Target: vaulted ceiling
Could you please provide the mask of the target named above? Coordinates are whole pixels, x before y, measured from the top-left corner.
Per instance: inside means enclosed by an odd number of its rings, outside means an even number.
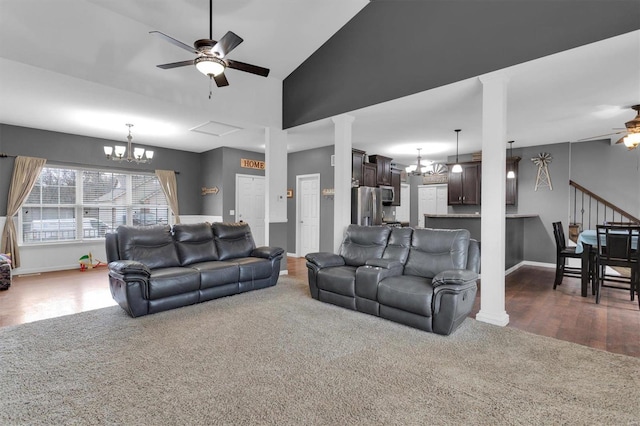
[[[229,69],[226,73],[231,86],[213,89],[209,100],[210,81],[191,66],[163,71],[156,64],[192,59],[189,53],[149,34],[153,30],[161,31],[187,44],[208,36],[209,6],[207,0],[58,0],[1,0],[0,9],[0,122],[9,124],[124,141],[127,123],[134,123],[134,140],[141,144],[200,152],[223,146],[262,151],[264,126],[280,127],[282,122],[282,81],[366,6],[367,0],[334,0],[312,1],[286,0],[213,0],[213,39],[231,29],[245,40],[229,57],[272,69],[268,79]],[[509,139],[516,140],[515,147],[575,141],[616,131],[635,115],[629,107],[640,102],[640,31],[635,31],[509,68]],[[480,149],[481,121],[481,84],[474,77],[350,112],[354,117],[354,147],[393,157],[400,162],[413,162],[418,146],[427,149],[432,160],[441,160],[455,151],[455,128],[463,128],[460,141],[461,153]],[[329,118],[288,129],[290,152],[332,144],[333,133]],[[221,137],[190,130],[213,121],[239,129]]]

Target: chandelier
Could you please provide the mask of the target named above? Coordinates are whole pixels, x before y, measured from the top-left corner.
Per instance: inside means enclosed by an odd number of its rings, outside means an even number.
[[[421,150],[421,148],[417,148],[418,152],[417,160],[416,164],[411,165],[406,167],[405,169],[407,173],[414,176],[427,174],[430,168],[429,165],[422,165],[421,160],[422,158],[420,154]]]
[[[131,128],[134,125],[127,123],[126,125],[130,129],[127,137],[128,143],[126,147],[121,145],[116,145],[115,148],[110,146],[104,146],[104,152],[107,158],[116,161],[121,161],[141,163],[150,163],[154,155],[154,151],[148,150],[138,147],[132,150],[132,141]]]

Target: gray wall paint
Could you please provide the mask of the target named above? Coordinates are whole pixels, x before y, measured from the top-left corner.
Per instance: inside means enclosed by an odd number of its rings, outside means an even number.
[[[260,176],[265,176],[265,170],[243,168],[239,165],[242,158],[246,159],[264,161],[265,157],[263,153],[258,153],[250,151],[234,149],[235,148],[222,147],[201,154],[202,174],[202,186],[210,188],[215,186],[219,188],[218,194],[212,194],[204,196],[202,215],[218,215],[223,217],[223,221],[227,222],[231,222],[235,221],[235,215],[230,215],[230,210],[236,210],[236,201],[235,197],[236,189],[236,175],[240,174]]]
[[[286,251],[287,243],[287,231],[288,223],[269,223],[269,246],[274,247],[282,247],[285,251],[281,264],[281,270],[287,270],[287,249]]]
[[[612,146],[608,140],[584,142],[573,144],[565,143],[523,148],[513,150],[513,155],[521,157],[518,172],[518,206],[507,206],[506,213],[536,214],[540,217],[524,219],[523,236],[524,246],[517,249],[522,251],[522,255],[507,256],[507,265],[511,265],[515,259],[545,263],[555,263],[555,243],[552,231],[552,222],[561,221],[568,235],[568,226],[574,215],[574,207],[570,202],[570,180],[574,181],[635,216],[640,217],[640,150],[630,151],[619,145]],[[530,160],[543,152],[551,154],[552,160],[549,169],[553,190],[542,186],[536,192],[535,187],[538,167]],[[411,182],[412,200],[412,225],[417,214],[417,187],[419,180]],[[480,210],[480,206],[449,206],[449,213],[473,213]],[[461,157],[461,161],[469,161],[470,157]],[[578,215],[581,207],[577,207]]]
[[[202,173],[201,180],[201,187],[211,188],[218,187],[219,191],[217,194],[209,194],[202,196],[202,214],[206,215],[219,216],[223,216],[223,195],[224,191],[222,174],[223,176],[223,150],[220,148],[205,152],[200,155],[200,161]]]
[[[555,1],[523,0],[514,1],[442,0],[416,1],[377,1],[370,3],[283,81],[283,128],[288,128],[426,90],[632,31],[640,29],[640,9],[638,0],[605,0]]]
[[[640,218],[640,172],[639,174],[640,148],[630,152],[623,144],[611,145],[609,139],[600,141],[593,141],[585,143],[573,144],[571,151],[571,180],[587,188],[599,196],[612,202],[622,209],[635,216]]]
[[[152,164],[139,164],[117,163],[106,159],[102,146],[127,143],[120,140],[116,141],[22,127],[0,124],[0,152],[15,156],[19,155],[46,158],[47,164],[97,167],[107,169],[152,172],[156,169],[174,170],[180,172],[177,177],[179,205],[181,214],[201,214],[201,200],[199,183],[201,174],[199,154],[170,149],[154,147],[155,155]],[[14,158],[0,158],[0,216],[6,216],[7,198],[14,162]],[[148,147],[137,143],[134,138],[134,146]],[[127,135],[123,128],[123,138]]]
[[[287,200],[288,233],[287,248],[288,253],[296,253],[296,204],[297,200],[296,185],[296,176],[316,173],[320,173],[320,189],[329,188],[334,188],[334,170],[330,163],[330,158],[334,153],[334,145],[305,151],[288,154],[287,187],[294,190],[294,197]],[[334,197],[327,197],[320,195],[320,239],[319,243],[320,251],[333,252]]]

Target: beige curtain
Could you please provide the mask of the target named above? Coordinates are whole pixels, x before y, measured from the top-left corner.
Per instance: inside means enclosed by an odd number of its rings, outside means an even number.
[[[178,201],[176,176],[174,170],[155,170],[155,173],[159,180],[164,193],[175,219],[175,223],[180,223]]]
[[[17,233],[13,219],[31,191],[40,173],[46,162],[47,159],[17,156],[15,160],[13,174],[8,194],[7,211],[7,217],[2,236],[2,243],[0,247],[0,251],[4,253],[11,253],[13,266],[14,268],[20,267],[20,257],[17,242]]]

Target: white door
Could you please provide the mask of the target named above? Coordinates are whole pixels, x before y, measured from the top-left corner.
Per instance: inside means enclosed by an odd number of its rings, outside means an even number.
[[[244,175],[236,174],[236,222],[242,221],[248,223],[251,229],[256,246],[263,246],[265,243],[265,178],[261,176]]]
[[[448,212],[447,199],[447,185],[418,185],[418,217],[418,227],[424,227],[425,222],[424,217],[425,214],[445,214]]]
[[[410,222],[410,184],[401,184],[401,191],[400,198],[401,202],[400,206],[397,206],[395,212],[395,220],[402,222]]]
[[[297,225],[296,229],[297,241],[297,253],[300,258],[307,254],[319,251],[319,222],[320,210],[319,206],[320,198],[320,174],[314,174],[312,175],[301,175],[296,177],[297,196],[296,211]]]

